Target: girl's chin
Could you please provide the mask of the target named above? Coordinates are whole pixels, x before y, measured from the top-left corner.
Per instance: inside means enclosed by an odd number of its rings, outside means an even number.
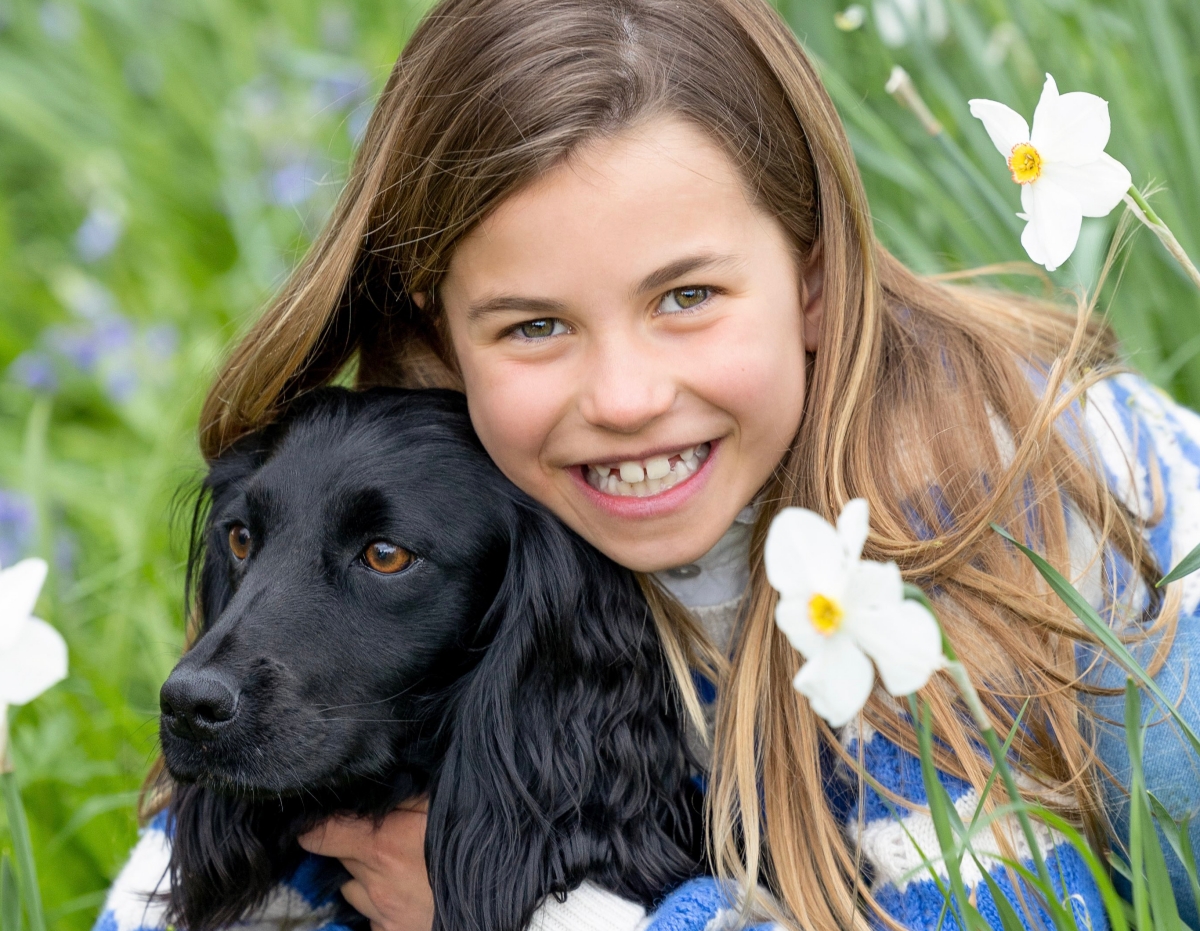
[[[644,496],[629,494],[611,493],[594,487],[587,481],[586,472],[587,466],[578,466],[567,469],[574,485],[589,504],[609,516],[627,519],[647,519],[667,516],[684,508],[704,489],[721,454],[721,440],[710,440],[708,453],[697,470],[684,480],[672,486]]]

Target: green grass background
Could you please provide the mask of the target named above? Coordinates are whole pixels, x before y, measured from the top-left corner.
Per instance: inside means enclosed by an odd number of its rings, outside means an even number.
[[[327,214],[372,101],[426,0],[49,0],[0,2],[0,559],[42,554],[54,567],[39,609],[69,640],[70,678],[14,717],[14,755],[30,816],[50,926],[86,930],[135,836],[135,793],[155,750],[157,690],[179,653],[182,639],[183,531],[176,492],[199,475],[194,431],[199,403],[221,353],[281,281]],[[1110,100],[1114,133],[1108,151],[1128,165],[1137,184],[1164,184],[1154,203],[1192,256],[1200,255],[1200,29],[1200,4],[1193,0],[956,0],[913,0],[929,21],[914,25],[902,47],[883,43],[873,5],[855,30],[830,0],[781,0],[780,8],[818,60],[856,148],[881,239],[915,269],[933,272],[1024,258],[1018,239],[1018,191],[966,102],[975,95],[1000,99],[1030,117],[1047,70],[1064,90],[1090,90]],[[1149,233],[1140,233],[1130,247],[1118,287],[1106,287],[1103,302],[1133,364],[1185,403],[1200,404],[1200,297]],[[1115,216],[1086,222],[1076,256],[1052,278],[1064,290],[1093,285],[1115,224]],[[893,64],[908,68],[947,134],[935,140],[883,90]],[[9,844],[0,820],[0,850]]]

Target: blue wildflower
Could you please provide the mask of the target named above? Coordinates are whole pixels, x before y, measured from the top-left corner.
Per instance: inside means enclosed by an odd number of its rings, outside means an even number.
[[[58,378],[51,357],[44,352],[29,350],[18,356],[11,365],[8,371],[9,376],[28,389],[52,393],[58,389]]]
[[[35,512],[32,502],[26,494],[0,489],[0,566],[10,566],[28,554],[34,543],[36,528]]]

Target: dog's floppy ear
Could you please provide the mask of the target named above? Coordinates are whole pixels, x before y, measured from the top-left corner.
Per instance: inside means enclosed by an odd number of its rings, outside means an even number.
[[[169,808],[172,843],[169,869],[171,881],[167,901],[167,921],[190,931],[208,931],[230,925],[261,904],[287,865],[283,862],[289,852],[275,840],[284,834],[278,809],[222,794],[203,786],[175,784]],[[258,435],[243,441],[212,464],[195,505],[188,561],[189,616],[197,638],[210,629],[233,595],[224,554],[219,548],[212,522],[235,489],[261,465],[269,449],[264,436]]]
[[[196,498],[192,516],[185,585],[188,600],[185,610],[198,635],[206,631],[226,607],[233,593],[224,556],[215,546],[213,520],[241,483],[254,474],[268,456],[274,431],[269,429],[245,438],[212,463]]]
[[[649,906],[666,889],[696,872],[700,841],[680,706],[651,616],[633,575],[608,561],[541,508],[522,500],[515,513],[507,571],[482,630],[491,643],[457,698],[450,749],[432,790],[425,851],[435,898],[435,928],[453,931],[520,931],[546,894],[565,894],[586,879]]]

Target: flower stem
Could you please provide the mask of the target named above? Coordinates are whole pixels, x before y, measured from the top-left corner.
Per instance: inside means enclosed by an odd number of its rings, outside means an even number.
[[[1003,781],[1028,845],[1039,877],[1045,886],[1047,906],[1056,927],[1070,927],[1075,923],[1054,896],[1054,885],[1027,811],[1023,807],[1015,778],[1008,764],[1002,745],[986,712],[979,695],[947,636],[927,595],[917,586],[906,582],[904,589],[906,599],[913,600],[923,605],[935,619],[941,632],[943,653],[946,659],[945,669],[957,686],[979,730],[995,766]]]
[[[0,789],[3,793],[9,829],[13,846],[21,892],[28,920],[29,931],[45,931],[45,924],[28,826],[16,781],[15,774],[10,770],[0,773]]]
[[[1047,904],[1056,925],[1061,927],[1060,919],[1067,920],[1070,928],[1069,916],[1062,914],[1062,906],[1053,897],[1054,887],[1049,870],[1028,813],[1023,807],[1015,778],[1004,754],[1000,740],[985,711],[978,694],[966,671],[949,642],[943,635],[944,652],[948,660],[946,670],[955,682],[979,728],[995,767],[1000,773],[1023,833],[1030,848],[1031,855],[1039,876],[1046,888]]]
[[[1180,244],[1169,228],[1155,212],[1135,186],[1131,186],[1124,199],[1136,217],[1145,225],[1153,231],[1171,255],[1177,260],[1194,284],[1200,289],[1200,272]]]

